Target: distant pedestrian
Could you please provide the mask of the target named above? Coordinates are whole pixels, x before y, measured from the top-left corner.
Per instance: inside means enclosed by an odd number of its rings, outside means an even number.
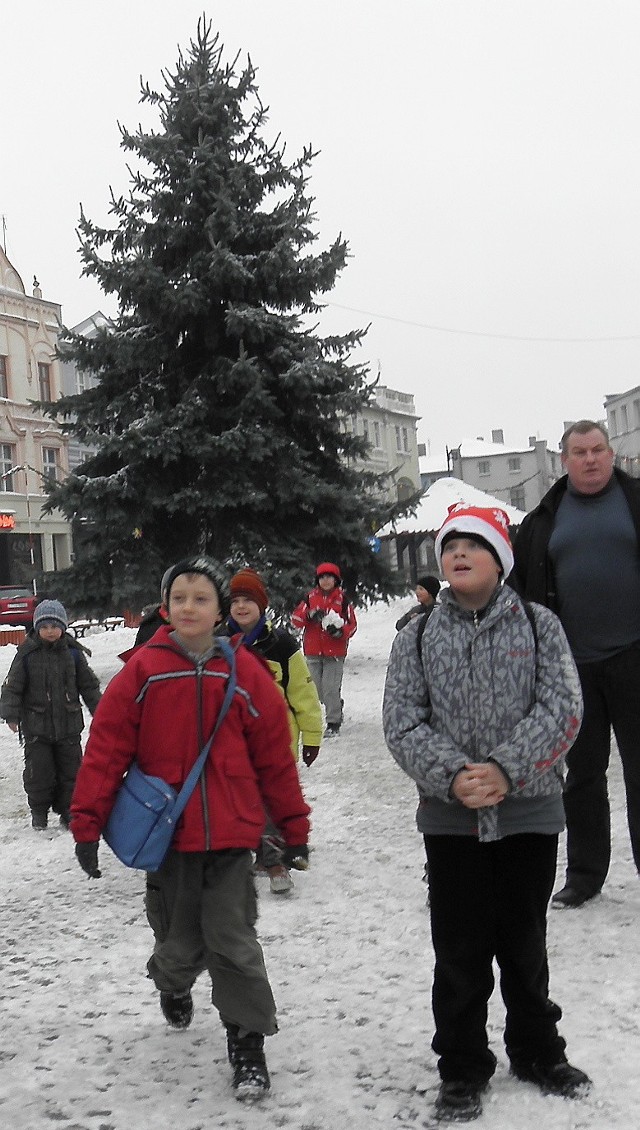
[[[357,621],[353,607],[343,590],[340,569],[333,562],[323,562],[316,568],[316,585],[298,605],[292,614],[291,622],[296,629],[303,630],[303,648],[309,669],[326,712],[326,724],[325,737],[337,736],[343,720],[343,702],[341,693],[344,665],[350,639],[357,631]]]
[[[59,814],[61,824],[67,828],[69,821],[69,808],[82,753],[81,738],[84,722],[80,695],[93,715],[100,698],[99,681],[87,662],[87,649],[67,633],[68,621],[65,607],[58,600],[42,600],[35,609],[32,628],[25,640],[18,648],[2,688],[0,699],[0,713],[14,732],[19,732],[24,745],[25,764],[23,778],[33,829],[47,829],[49,810]]]
[[[171,571],[171,567],[165,571],[161,581],[160,592],[160,602],[149,605],[143,611],[133,647],[138,647],[149,641],[160,627],[166,626],[168,622],[168,613],[165,602],[167,581]]]
[[[413,606],[396,622],[396,630],[401,630],[412,620],[417,616],[429,616],[433,608],[441,587],[440,582],[435,576],[427,575],[419,578],[416,584],[415,594],[418,604]]]
[[[323,730],[322,711],[316,688],[297,640],[292,634],[282,627],[277,627],[267,618],[268,594],[262,577],[251,568],[244,568],[235,574],[230,581],[230,614],[226,622],[230,633],[242,633],[244,644],[266,661],[287,703],[292,755],[297,763],[301,751],[303,761],[307,767],[311,766],[318,756]],[[257,873],[264,871],[269,877],[271,891],[275,894],[288,894],[294,886],[289,870],[283,863],[282,842],[279,831],[273,822],[269,820],[256,854]]]
[[[445,1122],[468,1121],[481,1115],[483,1094],[498,1062],[487,1041],[487,1006],[494,986],[493,961],[497,961],[506,1015],[504,1042],[512,1073],[548,1093],[574,1099],[585,1093],[591,1083],[585,1073],[566,1062],[565,1041],[557,1030],[562,1010],[550,999],[545,916],[555,877],[558,835],[563,826],[562,758],[577,736],[582,710],[579,680],[564,633],[555,615],[540,606],[527,606],[501,582],[514,565],[506,514],[500,509],[459,506],[452,507],[435,541],[436,557],[449,586],[426,626],[417,652],[418,621],[398,633],[392,648],[384,694],[383,719],[387,745],[398,764],[419,786],[418,822],[427,850],[431,927],[435,959],[432,996],[435,1030],[432,1044],[442,1082],[436,1102],[436,1119]]]
[[[196,786],[177,825],[171,849],[158,871],[147,873],[146,912],[156,943],[146,969],[159,992],[160,1009],[170,1027],[187,1029],[193,1017],[192,985],[206,969],[212,982],[212,1000],[226,1028],[228,1057],[233,1073],[233,1089],[238,1099],[260,1099],[271,1087],[264,1052],[264,1036],[277,1032],[276,1009],[255,927],[257,911],[252,852],[263,831],[265,808],[272,813],[286,841],[285,861],[293,866],[308,857],[309,808],[304,801],[290,747],[290,736],[283,697],[262,662],[240,645],[236,653],[237,687]],[[71,825],[79,864],[91,878],[99,878],[98,846],[123,777],[135,758],[144,773],[161,777],[178,792],[215,726],[223,704],[230,670],[214,634],[228,608],[228,597],[214,562],[202,556],[180,561],[172,568],[165,591],[171,625],[161,628],[146,645],[135,650],[109,684],[94,720],[73,797]]]

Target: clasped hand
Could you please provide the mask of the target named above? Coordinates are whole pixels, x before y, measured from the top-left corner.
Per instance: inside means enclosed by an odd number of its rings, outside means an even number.
[[[473,809],[491,806],[499,803],[503,800],[509,789],[509,784],[504,774],[497,764],[491,761],[479,763],[466,763],[465,767],[458,772],[451,787],[452,795],[466,807]]]

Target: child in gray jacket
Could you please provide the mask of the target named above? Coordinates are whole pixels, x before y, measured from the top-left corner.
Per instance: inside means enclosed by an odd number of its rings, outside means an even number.
[[[419,792],[418,824],[426,845],[435,966],[432,997],[435,1025],[433,1043],[442,1082],[436,1102],[436,1117],[441,1121],[466,1121],[481,1115],[481,1097],[495,1071],[496,1057],[489,1048],[486,1027],[488,1002],[493,989],[492,959],[497,960],[506,1015],[504,1038],[512,1073],[550,1093],[574,1099],[588,1090],[589,1077],[566,1061],[565,1044],[556,1027],[562,1011],[548,997],[549,977],[546,948],[546,912],[555,877],[558,836],[563,827],[562,774],[564,756],[578,734],[582,713],[579,679],[563,630],[553,612],[526,604],[501,582],[514,566],[506,513],[499,509],[472,508],[460,503],[451,508],[435,542],[436,558],[449,588],[431,615],[417,647],[418,622],[398,633],[390,656],[382,717],[388,746],[397,763],[417,783]]]

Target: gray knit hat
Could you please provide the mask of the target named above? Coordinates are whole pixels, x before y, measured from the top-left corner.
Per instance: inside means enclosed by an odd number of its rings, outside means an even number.
[[[213,584],[217,592],[222,613],[225,617],[229,611],[229,589],[227,579],[216,563],[209,558],[202,555],[183,559],[172,567],[166,582],[165,602],[168,607],[171,588],[177,577],[184,574],[201,574],[207,577]]]
[[[66,611],[62,603],[56,600],[43,600],[36,607],[33,618],[33,625],[35,632],[48,623],[60,628],[66,632],[68,625],[68,619]]]

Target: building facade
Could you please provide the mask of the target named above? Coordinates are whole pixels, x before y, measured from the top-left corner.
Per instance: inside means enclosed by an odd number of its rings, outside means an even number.
[[[359,413],[346,420],[346,427],[354,434],[364,436],[372,446],[365,467],[372,472],[389,475],[387,494],[389,499],[398,500],[406,499],[421,489],[418,454],[417,425],[419,419],[416,415],[413,395],[378,385],[374,390],[371,402]]]
[[[67,568],[71,560],[71,533],[69,525],[61,513],[43,514],[42,507],[46,497],[43,484],[47,479],[63,477],[68,471],[66,440],[58,426],[32,405],[32,401],[57,400],[61,391],[61,366],[54,353],[61,327],[61,306],[43,298],[36,278],[29,296],[18,273],[0,247],[0,584],[32,584],[37,573]]]
[[[620,394],[610,394],[605,397],[606,424],[610,439],[611,446],[614,451],[616,465],[634,477],[640,477],[640,385]]]
[[[66,396],[79,394],[90,388],[95,387],[98,382],[96,377],[92,373],[82,371],[72,362],[67,361],[61,363],[62,384],[62,393]],[[77,438],[70,435],[67,439],[67,449],[69,470],[73,471],[87,458],[94,454],[94,448],[81,444]],[[94,337],[98,329],[110,325],[109,319],[98,311],[71,328],[73,332],[89,338]]]
[[[450,474],[524,512],[531,510],[541,499],[551,486],[563,473],[560,452],[548,449],[546,441],[530,437],[528,447],[513,447],[504,445],[503,430],[494,430],[491,442],[479,437],[474,440],[465,440],[457,447],[449,450]]]

